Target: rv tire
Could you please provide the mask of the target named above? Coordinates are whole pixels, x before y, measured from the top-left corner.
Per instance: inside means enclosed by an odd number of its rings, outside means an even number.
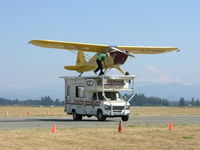
[[[127,116],[123,116],[121,117],[122,121],[128,121],[129,119],[129,115],[125,115]]]
[[[74,111],[72,112],[73,118],[73,120],[78,121],[82,120],[82,115],[78,114]]]
[[[103,115],[101,110],[98,110],[97,113],[97,119],[100,121],[105,121],[106,120],[106,116]]]

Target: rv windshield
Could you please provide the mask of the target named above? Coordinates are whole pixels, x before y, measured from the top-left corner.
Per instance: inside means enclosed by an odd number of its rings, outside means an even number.
[[[105,92],[105,97],[109,100],[120,100],[120,93],[118,92]],[[102,92],[98,92],[98,99],[101,100],[105,100],[104,96],[103,98]]]

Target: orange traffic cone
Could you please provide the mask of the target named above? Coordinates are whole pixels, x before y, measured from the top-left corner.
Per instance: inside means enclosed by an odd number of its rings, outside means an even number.
[[[173,130],[173,126],[172,121],[169,123],[169,126],[168,130]]]
[[[49,112],[48,110],[47,113],[48,117],[50,113]]]
[[[53,125],[52,129],[52,133],[56,133],[56,125]]]
[[[28,110],[26,114],[27,114],[28,117],[30,114],[30,112]]]
[[[118,131],[119,132],[124,132],[125,130],[123,126],[122,120],[120,120]]]

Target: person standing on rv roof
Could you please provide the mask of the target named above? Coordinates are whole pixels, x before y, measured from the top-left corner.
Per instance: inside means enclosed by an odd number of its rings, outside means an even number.
[[[98,66],[94,71],[95,74],[100,70],[99,76],[104,75],[103,68],[103,62],[105,67],[105,59],[107,55],[108,57],[108,54],[103,53],[99,53],[101,54],[98,54],[96,61],[96,62]]]

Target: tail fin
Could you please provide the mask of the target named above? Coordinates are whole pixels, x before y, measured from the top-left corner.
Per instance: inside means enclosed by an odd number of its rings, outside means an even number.
[[[79,66],[83,65],[87,62],[86,61],[85,57],[84,52],[83,52],[79,50],[77,56],[76,65]]]

